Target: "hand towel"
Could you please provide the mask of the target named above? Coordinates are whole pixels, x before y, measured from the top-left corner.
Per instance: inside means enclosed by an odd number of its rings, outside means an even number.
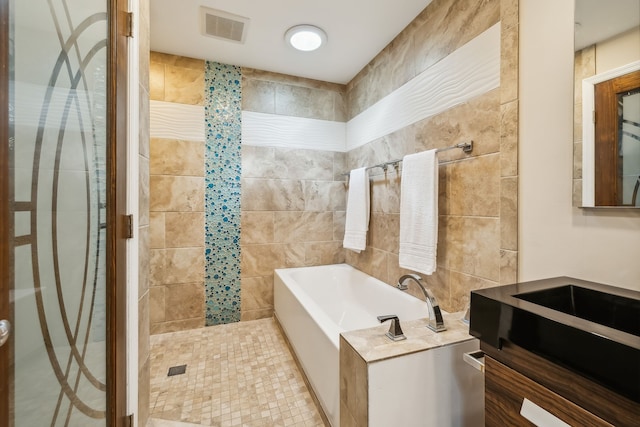
[[[350,249],[358,253],[362,250],[366,249],[366,238],[368,229],[370,208],[369,177],[365,167],[350,171],[348,197],[346,210],[345,233],[343,243],[344,248]]]
[[[405,156],[403,159],[401,189],[400,219],[399,256],[399,265],[404,268],[426,274],[432,274],[436,269],[436,264],[438,220],[438,163],[436,149]]]

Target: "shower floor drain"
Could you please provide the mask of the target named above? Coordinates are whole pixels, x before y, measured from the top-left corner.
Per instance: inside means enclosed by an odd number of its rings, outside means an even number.
[[[184,374],[186,371],[187,364],[170,367],[168,371],[168,375],[166,376],[172,376]]]

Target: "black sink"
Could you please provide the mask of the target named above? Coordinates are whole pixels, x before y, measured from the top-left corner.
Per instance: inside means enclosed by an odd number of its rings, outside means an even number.
[[[517,298],[593,322],[618,330],[630,333],[636,336],[640,336],[640,300],[633,299],[572,285],[558,287],[513,295]]]
[[[625,397],[640,403],[640,292],[605,285],[566,277],[555,278],[471,291],[470,333],[483,343],[500,350],[505,342],[509,342],[594,381]]]

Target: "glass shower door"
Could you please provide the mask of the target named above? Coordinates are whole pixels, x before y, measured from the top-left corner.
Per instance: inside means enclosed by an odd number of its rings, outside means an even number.
[[[9,424],[17,426],[79,426],[106,425],[107,380],[106,323],[106,233],[107,81],[108,0],[9,0],[9,142],[8,157],[9,179],[9,266],[11,270],[9,286],[12,331],[9,376]]]

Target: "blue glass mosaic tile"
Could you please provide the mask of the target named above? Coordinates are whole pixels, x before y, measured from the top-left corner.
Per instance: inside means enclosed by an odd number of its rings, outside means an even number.
[[[205,113],[206,139],[205,162],[205,261],[206,326],[236,322],[240,321],[240,211],[241,143],[241,71],[240,67],[206,61],[205,66]]]

